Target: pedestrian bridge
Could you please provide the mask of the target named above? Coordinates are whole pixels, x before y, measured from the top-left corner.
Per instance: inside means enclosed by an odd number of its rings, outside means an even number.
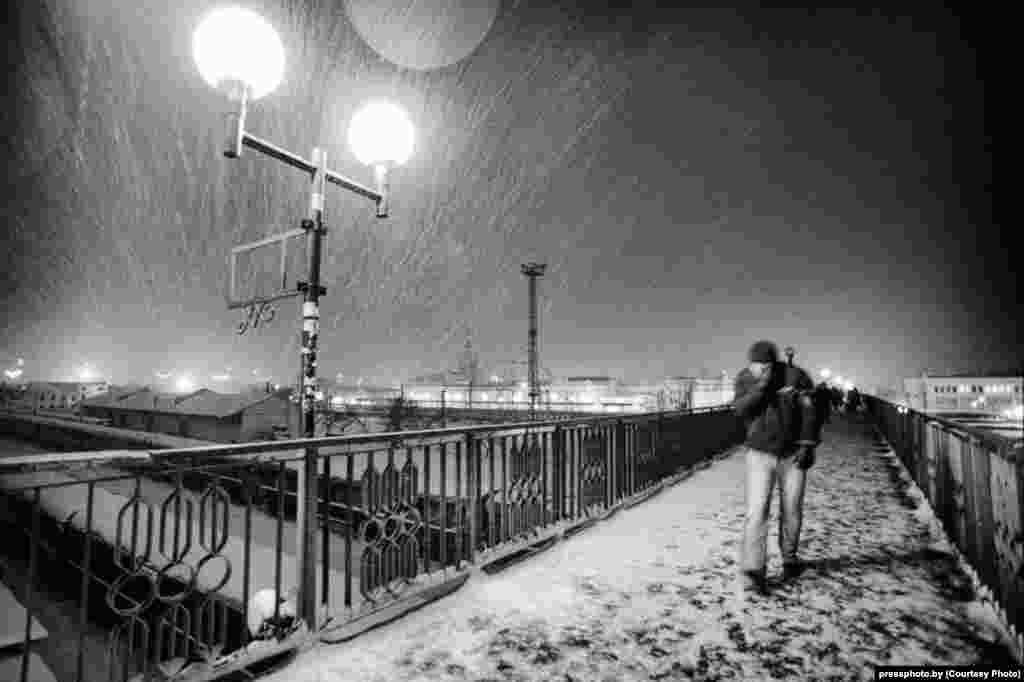
[[[735,586],[736,558],[744,511],[742,431],[728,409],[188,449],[64,454],[7,459],[0,473],[0,501],[6,538],[4,582],[25,608],[7,629],[18,633],[18,658],[29,672],[45,665],[57,679],[228,679],[243,668],[275,680],[563,679],[873,679],[874,665],[975,664],[1009,666],[1020,660],[1024,585],[1022,462],[1019,449],[871,398],[865,413],[832,417],[809,476],[801,548],[809,569],[794,582],[780,583],[778,546],[769,541],[770,594],[740,599]],[[294,610],[315,628],[265,617],[280,626],[269,639],[251,641],[252,595],[265,588],[288,596],[299,595],[277,608],[279,617]],[[281,653],[300,651],[279,670]]]

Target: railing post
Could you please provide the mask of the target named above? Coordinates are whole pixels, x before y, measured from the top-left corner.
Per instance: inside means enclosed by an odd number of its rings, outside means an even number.
[[[605,477],[604,478],[604,497],[605,509],[609,509],[613,505],[614,495],[614,479],[615,429],[606,425],[599,428],[602,434],[603,445]]]
[[[616,475],[615,486],[615,501],[623,497],[624,488],[626,449],[626,430],[624,421],[621,418],[616,420],[615,429],[615,471]]]
[[[477,478],[479,471],[479,464],[478,459],[480,452],[479,443],[474,440],[473,432],[467,432],[465,436],[467,457],[467,483],[469,487],[468,494],[470,511],[469,520],[469,534],[470,538],[468,556],[469,563],[475,563],[476,559],[478,536],[478,530],[480,526],[480,506],[479,485]]]
[[[554,513],[554,522],[558,522],[563,518],[565,497],[565,478],[563,456],[564,449],[563,444],[563,430],[560,425],[556,425],[552,433],[552,468],[554,483],[552,490]]]
[[[660,460],[662,451],[663,413],[659,411],[655,427],[654,439],[652,444],[653,462],[652,468],[657,471],[660,466]]]
[[[34,589],[39,569],[37,558],[39,544],[40,524],[41,488],[35,487],[33,496],[28,571],[23,600],[26,615],[21,665],[21,682],[27,682],[31,679],[29,673],[30,657],[32,651],[31,630],[34,608]]]
[[[317,578],[316,574],[317,492],[318,467],[317,448],[307,446],[304,453],[304,460],[297,475],[296,506],[296,541],[299,546],[298,558],[299,617],[304,620],[311,631],[315,631],[317,627],[316,586]]]

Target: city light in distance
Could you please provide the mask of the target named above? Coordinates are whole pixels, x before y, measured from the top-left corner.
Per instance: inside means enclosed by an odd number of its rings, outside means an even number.
[[[831,370],[827,368],[825,368],[820,371],[820,376],[824,379],[828,380],[831,376]]]
[[[177,391],[185,393],[195,390],[195,383],[188,375],[182,375],[176,379],[175,386]]]

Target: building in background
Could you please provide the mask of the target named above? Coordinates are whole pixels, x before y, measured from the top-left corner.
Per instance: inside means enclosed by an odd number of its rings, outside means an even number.
[[[713,407],[731,404],[734,396],[734,382],[727,372],[723,371],[719,376],[677,376],[666,379],[662,384],[663,399],[664,409],[683,409]]]
[[[723,371],[720,375],[713,377],[702,377],[695,379],[692,394],[692,401],[690,407],[696,408],[709,407],[717,407],[731,404],[734,398],[734,381],[727,372]]]
[[[19,393],[16,399],[11,400],[8,407],[15,410],[34,411],[42,410],[59,411],[75,411],[83,400],[107,393],[110,389],[110,385],[106,381],[86,382],[55,382],[29,382],[25,390]]]
[[[541,382],[541,409],[552,412],[632,413],[729,405],[733,396],[732,380],[726,375],[715,377],[672,377],[660,382],[628,382],[606,375],[583,375],[563,377],[549,377]],[[443,404],[455,408],[529,409],[528,383],[525,378],[492,376],[471,387],[456,375],[445,376],[439,373],[415,378],[403,387],[406,397],[425,406],[434,407]]]
[[[905,403],[912,409],[932,414],[951,413],[964,413],[1012,418],[1016,414],[1018,420],[1022,402],[1022,391],[1024,380],[1022,376],[965,373],[940,376],[924,374],[920,377],[908,378],[904,380]]]
[[[349,385],[332,382],[322,382],[325,398],[332,407],[339,408],[347,406],[366,407],[384,405],[402,395],[403,390],[399,387],[381,387],[362,384],[358,385]]]
[[[84,401],[81,405],[82,416],[106,420],[113,427],[139,430],[223,443],[271,440],[283,429],[298,434],[298,413],[296,407],[284,392],[253,392],[241,394],[222,394],[204,388],[187,394],[164,393],[144,388],[138,390],[108,394]]]

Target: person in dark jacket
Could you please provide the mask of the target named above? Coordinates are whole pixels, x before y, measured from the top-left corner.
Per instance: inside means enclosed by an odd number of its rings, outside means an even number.
[[[831,390],[833,409],[838,412],[842,408],[844,400],[843,393],[839,387],[833,386]]]
[[[859,391],[855,388],[851,388],[847,395],[848,407],[848,412],[858,412],[861,405],[861,397]]]
[[[749,351],[749,366],[736,375],[734,412],[745,420],[747,435],[745,442],[746,472],[746,517],[740,559],[741,580],[744,589],[753,589],[763,593],[766,587],[767,541],[771,499],[776,482],[780,490],[781,518],[779,528],[784,578],[788,580],[798,576],[803,569],[797,556],[807,469],[814,464],[814,450],[820,442],[820,425],[813,400],[814,385],[808,373],[800,367],[779,362],[776,345],[768,341],[757,341]]]
[[[819,421],[822,424],[830,422],[833,400],[831,391],[825,383],[821,381],[817,386],[814,392],[813,399],[815,403],[818,415]]]

